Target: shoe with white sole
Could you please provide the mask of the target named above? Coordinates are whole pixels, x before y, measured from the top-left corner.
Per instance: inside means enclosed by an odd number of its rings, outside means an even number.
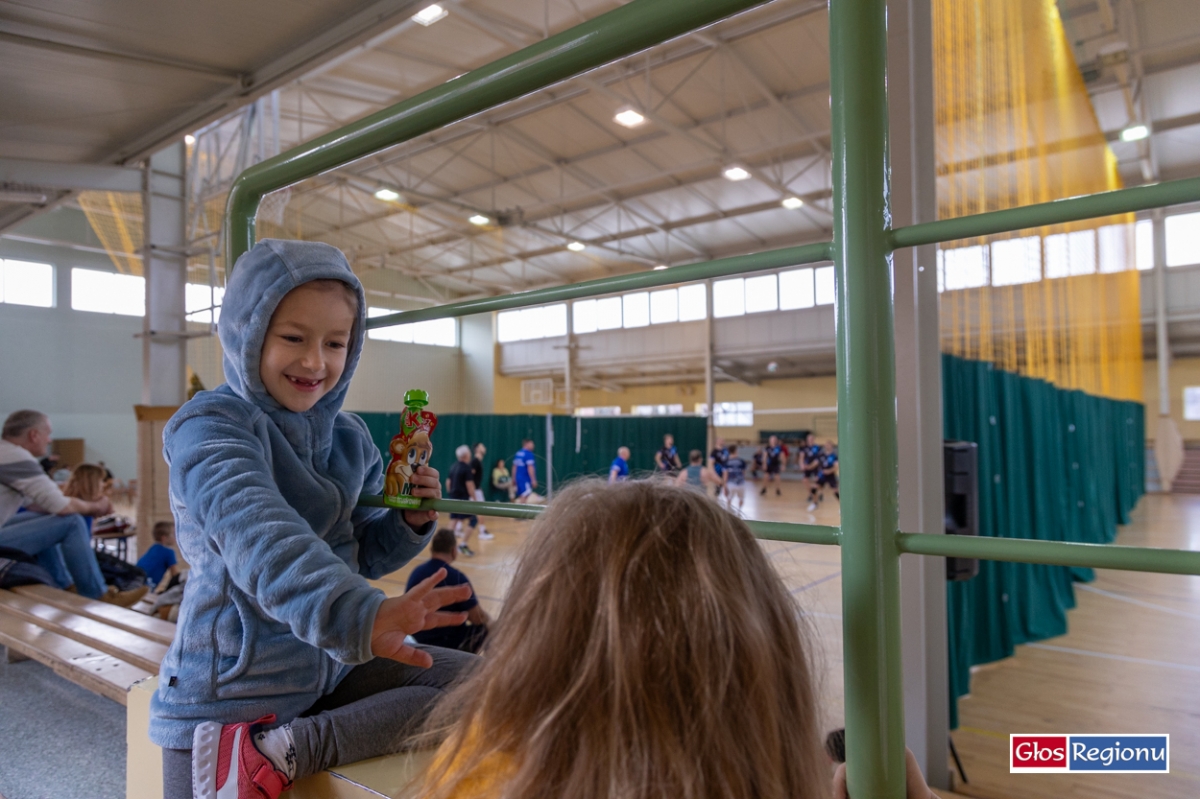
[[[492,540],[496,537],[491,533],[485,529],[480,529],[478,536],[480,540]]]
[[[251,723],[222,725],[216,722],[204,722],[195,729],[193,739],[192,762],[194,799],[276,799],[293,784],[254,744],[254,738],[263,724],[272,724],[277,718],[272,714]]]

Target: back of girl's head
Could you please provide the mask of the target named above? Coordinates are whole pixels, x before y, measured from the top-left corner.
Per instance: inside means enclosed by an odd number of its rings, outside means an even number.
[[[533,526],[481,669],[442,705],[439,718],[461,717],[425,787],[433,795],[451,795],[482,761],[497,758],[512,766],[497,794],[512,799],[529,797],[706,799],[720,797],[775,799],[826,795],[828,774],[822,762],[808,651],[794,602],[744,523],[695,491],[651,480],[608,485],[589,479],[563,489]]]
[[[70,477],[63,489],[63,495],[91,502],[99,499],[103,492],[103,485],[106,475],[105,470],[101,467],[93,464],[86,463],[76,466],[72,471]]]

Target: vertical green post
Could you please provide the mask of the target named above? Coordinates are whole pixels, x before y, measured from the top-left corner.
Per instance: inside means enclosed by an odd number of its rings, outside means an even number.
[[[892,283],[887,188],[886,0],[830,0],[830,28],[835,272],[837,283],[837,351],[840,461],[842,465],[842,545],[846,740],[849,794],[857,799],[904,799],[905,769],[900,636],[899,584],[897,447]]]

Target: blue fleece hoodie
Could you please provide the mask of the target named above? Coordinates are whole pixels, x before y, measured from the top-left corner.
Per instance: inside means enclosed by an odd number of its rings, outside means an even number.
[[[274,713],[281,723],[290,721],[335,687],[353,665],[371,660],[370,633],[383,593],[366,582],[399,568],[422,550],[437,524],[430,522],[414,533],[397,510],[355,508],[360,492],[380,493],[383,482],[383,460],[360,417],[339,411],[363,348],[366,296],[340,250],[321,243],[264,240],[240,258],[228,284],[218,328],[224,355],[225,386],[199,393],[174,415],[164,431],[164,455],[170,467],[169,491],[179,547],[191,566],[175,639],[161,665],[159,688],[151,703],[150,740],[163,747],[191,749],[194,726],[206,719],[231,724]],[[358,316],[349,344],[345,370],[335,387],[306,413],[289,412],[269,395],[259,375],[261,351],[270,319],[283,297],[298,285],[317,279],[339,279],[358,294]]]

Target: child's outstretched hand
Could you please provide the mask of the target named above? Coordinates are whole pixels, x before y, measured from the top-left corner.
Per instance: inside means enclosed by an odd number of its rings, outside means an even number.
[[[467,612],[452,613],[439,611],[442,607],[469,599],[473,595],[470,584],[448,587],[434,588],[448,574],[443,567],[401,596],[385,599],[378,610],[372,630],[371,643],[373,655],[428,669],[433,663],[430,654],[406,644],[405,636],[421,631],[443,626],[461,625],[467,621]]]
[[[411,493],[413,497],[423,498],[440,499],[442,495],[439,471],[429,466],[423,465],[417,467],[410,481],[413,487]],[[438,511],[428,510],[405,510],[404,515],[405,522],[413,529],[417,530],[429,522],[438,520]]]

